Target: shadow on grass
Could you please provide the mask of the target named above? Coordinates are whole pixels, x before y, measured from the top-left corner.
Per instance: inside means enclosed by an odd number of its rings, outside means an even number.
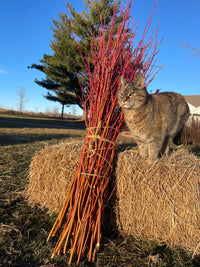
[[[68,129],[85,129],[85,125],[84,121],[76,120],[60,120],[46,119],[20,118],[10,117],[8,118],[4,117],[0,117],[0,128],[27,128],[25,127],[34,128],[41,128]]]
[[[21,136],[21,135],[4,134],[0,134],[0,146],[6,146],[10,145],[23,144],[30,143],[38,141],[48,141],[54,139],[60,140],[69,138],[73,137],[74,138],[79,138],[83,136],[84,134],[84,133],[82,134],[56,134],[48,134],[40,135],[42,134],[35,135],[29,134],[31,135],[26,135],[26,134]]]

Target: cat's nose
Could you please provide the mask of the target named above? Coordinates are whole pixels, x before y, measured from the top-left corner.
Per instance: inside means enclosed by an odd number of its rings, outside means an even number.
[[[122,103],[124,104],[126,102],[127,98],[125,97],[122,98]]]

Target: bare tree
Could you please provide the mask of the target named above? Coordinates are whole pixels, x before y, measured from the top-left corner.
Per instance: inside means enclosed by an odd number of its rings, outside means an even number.
[[[52,111],[52,112],[54,116],[58,116],[59,114],[59,112],[58,107],[54,107]]]
[[[72,114],[75,119],[76,116],[76,106],[74,105],[72,105]]]
[[[182,46],[186,48],[195,52],[195,55],[193,56],[198,57],[200,56],[200,49],[195,47],[190,46],[188,43],[189,42],[184,42],[180,44]]]
[[[26,95],[26,92],[23,87],[20,87],[20,88],[17,92],[19,99],[18,105],[18,109],[21,113],[22,112],[24,111],[24,107],[25,103],[29,100],[28,99]]]

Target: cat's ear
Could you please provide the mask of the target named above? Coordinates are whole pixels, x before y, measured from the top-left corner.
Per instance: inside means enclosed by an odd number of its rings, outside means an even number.
[[[122,76],[121,77],[121,85],[124,86],[127,84],[127,83],[126,79]]]
[[[140,89],[144,88],[145,86],[144,76],[140,73],[139,73],[134,83],[135,87],[139,88]]]

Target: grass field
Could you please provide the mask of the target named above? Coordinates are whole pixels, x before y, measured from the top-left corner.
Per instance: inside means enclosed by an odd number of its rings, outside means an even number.
[[[46,239],[56,216],[55,214],[50,214],[45,210],[29,207],[24,197],[23,192],[27,186],[28,182],[28,168],[33,156],[46,145],[50,145],[71,139],[83,139],[85,135],[84,123],[82,121],[70,120],[58,120],[47,118],[31,118],[23,116],[0,114],[0,215],[0,266],[47,266],[67,266],[67,255],[51,259],[50,256],[55,244],[54,240],[46,244]],[[185,252],[178,250],[174,251],[164,246],[160,247],[154,243],[150,243],[140,240],[136,240],[132,237],[123,237],[111,230],[107,232],[104,228],[102,243],[102,247],[95,263],[88,263],[86,259],[81,262],[80,266],[180,266],[200,266],[200,261],[197,259],[191,259]],[[129,142],[131,139],[121,138],[121,141]]]

